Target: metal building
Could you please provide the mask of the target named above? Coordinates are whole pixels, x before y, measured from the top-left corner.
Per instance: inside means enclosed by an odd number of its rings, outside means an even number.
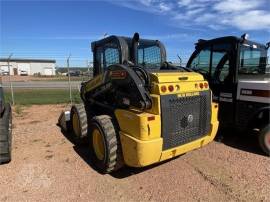
[[[55,66],[56,62],[55,60],[39,59],[10,59],[10,71],[11,75],[36,75],[34,74],[50,76],[55,75]],[[6,58],[0,58],[0,74],[5,75],[9,75],[8,59]]]

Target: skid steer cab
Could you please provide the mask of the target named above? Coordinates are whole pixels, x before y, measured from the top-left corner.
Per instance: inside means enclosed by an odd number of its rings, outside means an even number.
[[[84,105],[76,105],[72,107],[70,117],[74,139],[79,143],[85,140],[89,141],[92,159],[95,166],[103,173],[113,172],[124,165],[134,167],[143,167],[169,159],[206,145],[214,139],[218,126],[217,114],[218,108],[217,104],[212,104],[212,95],[207,83],[201,74],[190,72],[182,68],[177,68],[166,61],[166,52],[162,43],[157,40],[151,40],[139,39],[139,34],[135,33],[133,38],[111,36],[92,43],[92,49],[94,57],[93,79],[83,83],[81,87],[81,95]]]
[[[187,67],[194,71],[199,72],[209,81],[209,85],[213,92],[213,100],[219,103],[219,111],[218,118],[222,127],[233,127],[246,132],[253,130],[257,131],[260,146],[265,153],[270,155],[270,126],[269,122],[270,108],[270,76],[269,72],[270,68],[269,63],[269,43],[265,45],[251,41],[247,39],[247,33],[240,37],[230,36],[207,40],[199,40],[192,55],[187,63]]]

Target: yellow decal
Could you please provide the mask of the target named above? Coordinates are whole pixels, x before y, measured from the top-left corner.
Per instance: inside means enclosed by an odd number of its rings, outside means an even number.
[[[194,92],[190,93],[185,93],[177,94],[177,97],[188,97],[195,96],[199,96],[199,92]]]

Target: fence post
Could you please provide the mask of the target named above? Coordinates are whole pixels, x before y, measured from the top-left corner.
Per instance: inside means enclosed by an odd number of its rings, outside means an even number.
[[[15,105],[14,96],[13,90],[13,86],[11,78],[11,71],[10,64],[10,60],[13,54],[12,52],[9,56],[7,61],[9,70],[9,78],[10,88],[12,100],[12,105]]]
[[[70,53],[67,59],[68,76],[69,88],[70,102],[72,106],[72,94],[71,83],[70,72],[69,63],[71,55]]]

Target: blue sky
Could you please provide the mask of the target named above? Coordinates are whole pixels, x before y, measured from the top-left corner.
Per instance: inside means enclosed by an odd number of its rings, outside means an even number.
[[[72,65],[84,65],[87,60],[92,61],[92,54],[90,48],[91,41],[101,39],[105,33],[110,34],[132,36],[134,32],[139,32],[142,38],[160,39],[165,45],[168,53],[168,60],[173,61],[177,61],[177,53],[186,61],[193,51],[195,42],[200,38],[208,39],[226,35],[234,35],[239,36],[246,32],[250,34],[250,39],[265,43],[270,40],[270,0],[175,0],[171,1],[165,0],[106,0],[94,1],[90,0],[78,1],[53,1],[45,0],[41,1],[35,0],[28,1],[0,0],[0,57],[6,57],[9,53],[13,53],[15,58],[43,58],[56,59],[59,66],[64,64],[65,58],[71,53],[72,55]]]

